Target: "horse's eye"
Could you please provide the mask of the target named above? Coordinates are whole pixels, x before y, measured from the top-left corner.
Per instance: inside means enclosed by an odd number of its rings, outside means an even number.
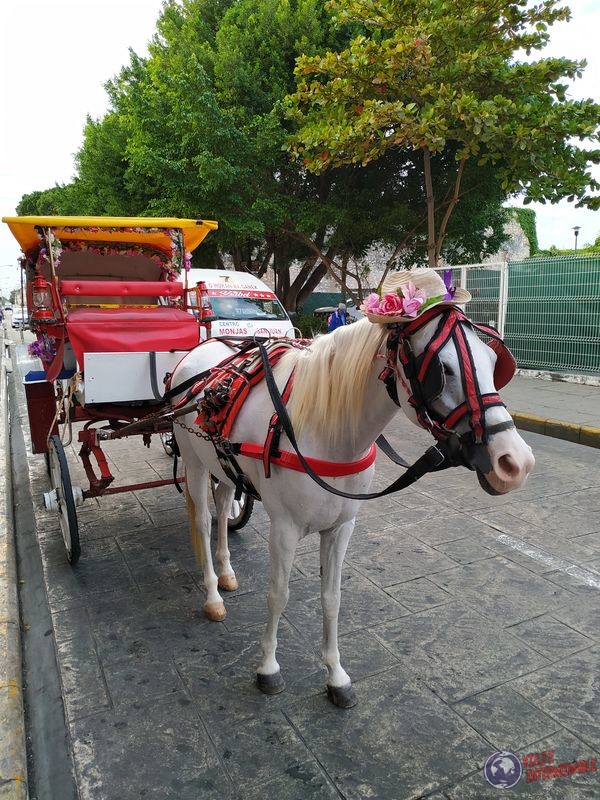
[[[455,373],[452,367],[449,366],[445,364],[443,364],[443,369],[445,376],[449,377],[453,377]]]

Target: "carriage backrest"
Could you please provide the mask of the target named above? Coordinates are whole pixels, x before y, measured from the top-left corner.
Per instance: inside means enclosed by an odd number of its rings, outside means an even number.
[[[156,305],[158,298],[177,298],[183,296],[184,288],[182,282],[153,281],[107,280],[62,280],[60,284],[61,295],[66,298],[69,305],[103,305],[109,303],[113,305],[136,305],[142,303]]]

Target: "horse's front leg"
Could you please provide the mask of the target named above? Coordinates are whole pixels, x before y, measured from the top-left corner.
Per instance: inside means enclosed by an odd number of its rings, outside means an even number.
[[[215,504],[217,512],[218,526],[218,534],[216,556],[219,567],[218,588],[227,591],[235,591],[239,586],[233,569],[230,562],[230,552],[228,546],[228,519],[234,498],[234,489],[221,481],[217,486],[215,492]]]
[[[203,465],[198,464],[197,468],[186,467],[186,499],[191,538],[198,563],[202,566],[204,582],[207,595],[204,607],[204,614],[213,621],[222,621],[226,615],[226,609],[217,588],[218,580],[213,566],[210,545],[211,517],[208,502],[208,490],[209,472]]]
[[[342,567],[346,551],[355,523],[354,519],[336,528],[321,532],[320,556],[321,560],[321,594],[323,617],[323,633],[322,656],[328,671],[327,691],[330,701],[339,707],[346,708],[354,706],[357,700],[350,678],[341,665],[338,644],[338,622],[341,593],[341,579]]]
[[[299,531],[295,526],[272,521],[270,529],[269,547],[270,557],[270,586],[268,596],[268,604],[269,618],[262,641],[262,660],[257,672],[257,684],[260,690],[267,694],[277,694],[285,688],[276,657],[278,624],[289,597],[289,579],[295,553],[299,538]]]

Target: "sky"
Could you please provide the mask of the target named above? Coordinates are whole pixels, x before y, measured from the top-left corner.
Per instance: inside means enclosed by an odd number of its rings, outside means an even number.
[[[74,155],[81,146],[86,115],[97,118],[106,113],[108,100],[103,87],[129,60],[128,49],[144,56],[162,5],[160,0],[3,0],[0,9],[0,216],[14,215],[16,205],[23,194],[71,181],[75,172]],[[573,84],[570,96],[600,98],[600,48],[597,41],[600,28],[600,0],[570,0],[573,17],[571,23],[554,26],[550,44],[542,53],[587,59],[588,66],[582,79]],[[555,206],[531,204],[537,214],[538,238],[541,247],[570,248],[574,242],[573,226],[580,226],[579,245],[594,241],[600,233],[600,211],[590,212],[564,202]],[[19,284],[18,247],[6,225],[0,225],[0,292],[5,293]]]

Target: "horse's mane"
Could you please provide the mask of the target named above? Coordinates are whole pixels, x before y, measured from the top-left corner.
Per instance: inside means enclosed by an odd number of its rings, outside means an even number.
[[[325,442],[333,444],[342,433],[355,438],[364,404],[368,381],[375,356],[379,352],[388,333],[386,326],[370,323],[366,318],[358,322],[337,328],[334,333],[318,336],[306,350],[294,349],[282,358],[276,370],[288,373],[291,368],[296,368],[293,388],[288,405],[291,420],[297,437],[308,426]]]

